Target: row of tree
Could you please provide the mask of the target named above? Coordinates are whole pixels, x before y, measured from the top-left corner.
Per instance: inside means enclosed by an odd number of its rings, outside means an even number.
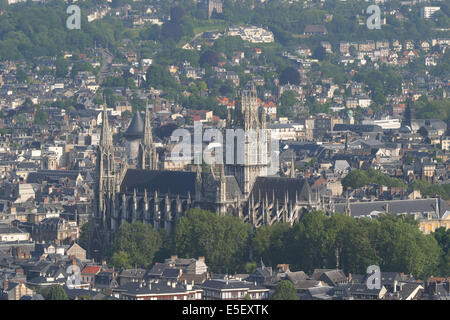
[[[405,187],[406,185],[402,180],[397,178],[393,178],[385,174],[378,170],[372,169],[374,168],[370,168],[366,170],[355,169],[350,172],[346,177],[342,179],[342,184],[345,189],[351,188],[353,189],[360,188],[367,185],[371,184],[375,184],[390,187]]]
[[[191,209],[176,224],[174,232],[169,236],[164,232],[156,230],[150,225],[145,225],[140,222],[121,224],[110,253],[110,263],[117,267],[127,268],[134,266],[149,268],[155,261],[160,261],[174,253],[184,257],[194,257],[205,256],[211,272],[251,272],[255,266],[254,261],[263,260],[267,265],[275,266],[280,263],[287,263],[291,265],[291,269],[311,272],[316,268],[341,268],[347,273],[364,273],[369,265],[377,265],[384,271],[411,273],[417,277],[424,278],[433,275],[449,276],[448,242],[450,238],[449,234],[439,234],[438,242],[434,235],[426,235],[420,232],[416,223],[412,217],[398,217],[391,215],[382,216],[376,220],[366,219],[356,219],[340,214],[335,214],[329,217],[322,212],[312,212],[304,215],[301,221],[292,226],[286,223],[279,223],[254,229],[251,225],[229,215],[220,215],[200,209]]]

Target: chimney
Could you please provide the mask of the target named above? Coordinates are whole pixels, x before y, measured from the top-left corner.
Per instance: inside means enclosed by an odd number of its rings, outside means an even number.
[[[205,262],[205,257],[204,256],[200,256],[199,258],[198,256],[198,261],[201,262]]]

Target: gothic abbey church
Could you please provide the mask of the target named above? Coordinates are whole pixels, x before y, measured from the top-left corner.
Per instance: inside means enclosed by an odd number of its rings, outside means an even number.
[[[190,208],[200,208],[223,214],[233,215],[240,218],[256,227],[281,221],[292,223],[298,221],[305,212],[319,208],[319,198],[313,195],[307,181],[294,177],[292,165],[290,176],[272,175],[267,164],[251,161],[250,143],[246,141],[243,148],[244,152],[244,163],[211,166],[211,170],[203,172],[198,165],[196,172],[159,170],[157,153],[154,145],[149,111],[146,107],[144,121],[138,113],[131,123],[125,136],[132,145],[128,147],[127,154],[137,156],[136,165],[127,167],[119,174],[115,169],[113,141],[105,106],[102,121],[101,137],[97,153],[94,215],[89,224],[90,230],[90,252],[101,253],[111,241],[114,233],[123,221],[132,222],[141,221],[145,224],[151,224],[156,228],[164,228],[170,233],[173,229],[177,220]],[[261,131],[266,129],[266,114],[259,108],[255,87],[248,90],[243,90],[238,97],[235,110],[229,113],[227,119],[227,128]],[[267,152],[271,154],[270,145],[270,138],[268,142]]]

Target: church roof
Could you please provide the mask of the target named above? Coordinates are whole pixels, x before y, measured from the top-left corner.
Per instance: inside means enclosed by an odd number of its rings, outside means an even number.
[[[120,187],[120,192],[132,192],[135,187],[138,192],[144,192],[144,189],[147,189],[147,192],[152,192],[156,191],[163,193],[170,193],[183,195],[187,196],[189,191],[192,197],[195,193],[195,184],[196,172],[174,171],[147,170],[135,169],[128,169]]]
[[[268,199],[271,200],[274,192],[276,199],[283,203],[284,202],[286,193],[288,193],[289,199],[294,202],[296,198],[296,194],[298,194],[298,201],[307,202],[311,193],[310,187],[308,183],[305,179],[292,178],[280,177],[257,177],[252,190],[250,197],[254,196],[254,202],[259,201],[259,194],[264,198],[267,192],[268,196]]]
[[[129,138],[142,138],[144,130],[144,122],[139,112],[136,112],[127,130],[124,134],[124,137]]]

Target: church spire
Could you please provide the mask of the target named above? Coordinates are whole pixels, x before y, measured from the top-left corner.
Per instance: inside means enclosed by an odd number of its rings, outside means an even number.
[[[100,142],[97,149],[96,162],[96,176],[94,198],[94,214],[91,218],[91,227],[89,243],[89,250],[91,255],[95,255],[97,259],[105,254],[106,246],[111,240],[110,235],[110,231],[116,227],[116,221],[114,220],[115,202],[114,204],[116,184],[113,141],[108,119],[105,100],[103,107],[101,135]]]
[[[148,106],[148,100],[147,99],[145,110],[145,118],[144,125],[143,138],[139,146],[138,163],[138,167],[143,170],[157,170],[158,166],[158,155],[155,147],[153,141],[151,122],[150,112]]]
[[[144,136],[144,145],[147,147],[151,147],[153,143],[152,130],[151,123],[150,114],[148,106],[148,99],[146,102],[145,113],[145,117]]]
[[[102,125],[100,144],[104,147],[113,145],[112,135],[109,126],[108,117],[106,107],[106,99],[103,106]]]
[[[290,170],[290,178],[296,178],[295,171],[295,165],[294,156],[292,156]]]

